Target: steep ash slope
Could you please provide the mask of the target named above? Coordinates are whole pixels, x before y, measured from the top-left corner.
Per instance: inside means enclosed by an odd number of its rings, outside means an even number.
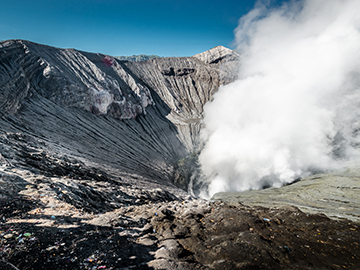
[[[222,46],[218,46],[210,50],[196,55],[192,57],[155,59],[139,63],[129,62],[125,63],[127,67],[151,89],[153,89],[171,110],[167,117],[177,128],[179,132],[179,138],[186,147],[188,151],[193,152],[199,150],[199,144],[198,137],[200,129],[200,121],[203,116],[203,107],[211,98],[221,84],[227,84],[235,79],[239,59],[239,55],[235,52]]]
[[[0,47],[0,94],[1,130],[7,132],[20,132],[42,139],[51,145],[57,152],[73,156],[87,162],[92,162],[118,171],[124,174],[136,175],[153,180],[169,181],[173,174],[173,163],[197,148],[197,138],[203,106],[211,97],[222,81],[219,75],[219,66],[206,63],[196,58],[161,58],[143,62],[123,62],[105,55],[82,52],[72,49],[60,49],[19,40],[1,42]]]
[[[126,63],[127,67],[146,83],[148,87],[155,90],[167,107],[171,109],[170,113],[166,115],[167,119],[173,123],[177,128],[179,132],[179,137],[182,142],[189,151],[194,151],[197,146],[197,138],[199,131],[199,123],[202,116],[204,104],[209,101],[213,93],[215,93],[220,83],[217,69],[209,67],[199,60],[190,58],[166,58],[161,61],[154,60],[138,63],[130,62]]]

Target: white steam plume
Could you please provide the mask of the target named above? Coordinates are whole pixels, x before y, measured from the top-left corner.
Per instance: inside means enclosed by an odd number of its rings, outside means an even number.
[[[315,170],[325,170],[337,168],[347,160],[355,160],[359,155],[356,149],[359,141],[356,135],[360,128],[360,0],[306,0],[288,2],[275,9],[269,9],[260,3],[250,12],[240,19],[238,27],[235,32],[238,49],[241,54],[239,80],[220,88],[213,101],[205,105],[204,128],[201,135],[205,146],[199,158],[203,173],[208,182],[208,190],[200,195],[207,196],[222,191],[241,191],[251,189],[259,189],[265,186],[279,186],[304,176]]]

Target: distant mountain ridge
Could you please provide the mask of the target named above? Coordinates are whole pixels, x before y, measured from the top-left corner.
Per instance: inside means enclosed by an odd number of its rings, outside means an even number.
[[[160,58],[160,56],[154,55],[146,55],[140,54],[142,55],[123,56],[115,56],[116,59],[124,61],[134,61],[136,62],[145,61],[156,58]]]

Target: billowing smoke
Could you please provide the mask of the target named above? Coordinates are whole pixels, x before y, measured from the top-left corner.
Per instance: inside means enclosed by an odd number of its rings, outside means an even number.
[[[222,191],[239,191],[262,188],[268,186],[280,186],[316,171],[324,171],[342,166],[347,162],[357,160],[359,139],[357,135],[360,129],[360,0],[305,0],[303,1],[290,1],[275,9],[258,3],[253,10],[240,19],[238,27],[235,31],[237,48],[241,55],[239,80],[220,88],[213,101],[208,103],[205,107],[204,127],[201,136],[205,146],[199,157],[203,173],[208,184],[207,189],[202,195],[210,195]]]

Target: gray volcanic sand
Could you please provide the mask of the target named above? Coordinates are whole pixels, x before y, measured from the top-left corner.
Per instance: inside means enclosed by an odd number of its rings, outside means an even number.
[[[213,196],[213,199],[223,201],[231,205],[236,204],[240,202],[244,204],[258,206],[274,207],[285,206],[295,206],[304,212],[313,214],[318,213],[322,213],[331,218],[339,219],[343,218],[359,222],[360,220],[360,167],[353,167],[326,174],[317,174],[290,185],[279,188],[270,188],[262,190],[241,192],[218,193]]]

